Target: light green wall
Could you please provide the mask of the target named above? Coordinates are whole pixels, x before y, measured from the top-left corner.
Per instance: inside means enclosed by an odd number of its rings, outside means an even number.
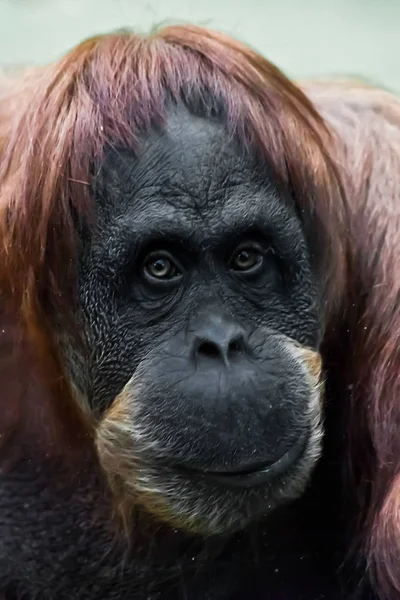
[[[41,63],[56,57],[87,36],[126,26],[143,31],[162,21],[190,21],[223,29],[250,43],[291,75],[306,76],[341,74],[360,74],[400,91],[400,0],[0,0],[0,64]]]

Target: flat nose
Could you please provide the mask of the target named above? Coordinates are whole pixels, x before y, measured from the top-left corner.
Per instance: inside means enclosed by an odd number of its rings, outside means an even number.
[[[197,328],[194,334],[192,352],[192,356],[198,359],[205,358],[223,362],[227,366],[231,360],[244,352],[246,348],[246,338],[244,329],[236,323],[221,318],[211,317],[207,321]]]

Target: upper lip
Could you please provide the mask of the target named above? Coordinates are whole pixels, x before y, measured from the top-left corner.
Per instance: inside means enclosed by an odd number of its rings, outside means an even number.
[[[232,469],[223,471],[194,469],[187,466],[179,468],[184,471],[188,475],[201,477],[219,484],[230,487],[252,487],[267,483],[272,479],[285,473],[299,456],[303,453],[307,439],[306,434],[302,434],[296,441],[287,452],[282,455],[278,460],[272,462],[268,461],[255,463],[238,469]]]

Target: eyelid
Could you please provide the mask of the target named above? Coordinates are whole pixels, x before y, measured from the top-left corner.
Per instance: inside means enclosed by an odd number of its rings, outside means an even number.
[[[267,252],[269,247],[267,248],[262,244],[253,240],[250,240],[239,243],[230,254],[228,261],[228,265],[232,261],[235,255],[242,250],[248,249],[256,251],[263,255]]]
[[[152,251],[145,256],[145,259],[159,256],[167,259],[171,261],[179,270],[183,271],[185,269],[184,268],[181,261],[176,257],[176,255],[171,252],[167,250],[163,249],[157,250],[157,249]]]
[[[164,249],[160,248],[161,249],[156,249],[145,253],[144,256],[144,260],[147,260],[152,258],[153,257],[161,257],[166,258],[172,262],[177,263],[177,262],[174,255],[170,252]]]

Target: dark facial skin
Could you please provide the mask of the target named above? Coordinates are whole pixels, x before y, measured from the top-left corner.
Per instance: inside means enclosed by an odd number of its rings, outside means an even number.
[[[211,494],[217,503],[226,497],[226,485],[247,489],[262,483],[271,488],[273,476],[262,478],[258,472],[283,460],[280,475],[289,475],[286,468],[301,457],[310,435],[308,408],[311,392],[302,366],[284,341],[288,339],[315,349],[321,332],[317,282],[311,270],[309,255],[300,224],[289,198],[279,196],[270,172],[227,136],[222,125],[190,114],[184,107],[169,111],[165,130],[151,134],[142,144],[137,158],[124,151],[111,153],[95,184],[97,226],[81,260],[81,297],[87,334],[93,353],[89,368],[88,395],[92,408],[97,412],[106,410],[134,374],[141,389],[135,404],[135,426],[151,443],[135,443],[135,452],[145,464],[158,471],[156,487],[162,489],[159,471],[175,481],[177,494],[191,500],[186,507],[176,506],[174,510],[203,518],[205,508],[197,502]],[[245,513],[254,514],[276,504],[275,495],[263,488],[255,502],[242,495],[248,492],[233,491],[238,526]],[[217,519],[216,529],[230,528],[232,515]],[[307,454],[305,472],[310,468]]]
[[[316,286],[309,264],[308,253],[299,222],[294,213],[275,192],[267,169],[256,172],[254,162],[227,139],[221,125],[191,115],[183,108],[169,117],[166,132],[145,141],[139,160],[122,151],[111,156],[100,177],[97,190],[97,230],[82,260],[81,296],[95,353],[91,367],[90,399],[93,406],[107,406],[127,381],[142,358],[157,345],[167,342],[193,345],[193,336],[222,336],[215,340],[217,345],[225,339],[255,335],[259,327],[274,329],[312,347],[316,347],[320,332],[320,316],[317,303]],[[176,279],[146,277],[145,259],[151,253],[169,253],[177,264],[171,267],[178,270]],[[258,271],[234,269],[235,252],[242,248],[263,254],[263,264]],[[221,363],[216,356],[212,368],[219,369]],[[221,322],[221,330],[217,332],[216,322]]]

